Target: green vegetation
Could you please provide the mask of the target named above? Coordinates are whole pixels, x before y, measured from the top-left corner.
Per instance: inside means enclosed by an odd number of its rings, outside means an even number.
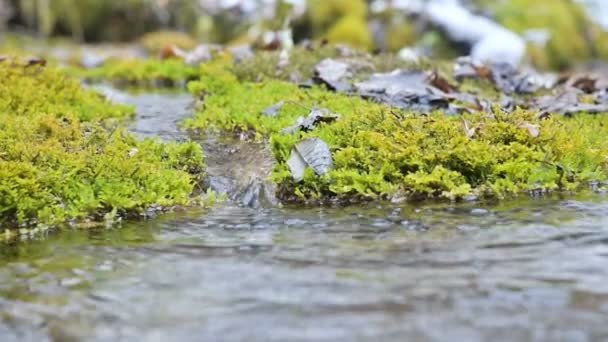
[[[368,77],[373,72],[388,72],[400,68],[404,68],[420,70],[427,70],[432,68],[430,61],[424,60],[415,63],[402,60],[394,54],[386,53],[373,56],[356,50],[352,50],[353,55],[341,57],[337,48],[333,44],[322,47],[308,49],[301,47],[294,47],[289,54],[289,64],[284,68],[277,68],[280,58],[280,51],[257,51],[254,57],[235,64],[226,66],[239,80],[246,81],[259,82],[270,79],[290,81],[296,80],[305,81],[313,77],[315,66],[322,60],[326,58],[342,59],[353,67],[354,79],[361,80]],[[452,62],[433,61],[432,65],[436,68],[443,71],[451,70]]]
[[[132,114],[132,108],[111,104],[94,92],[83,90],[77,81],[50,67],[26,66],[16,61],[5,61],[0,64],[0,78],[4,79],[0,86],[0,227],[7,228],[55,225],[69,221],[112,219],[117,215],[124,216],[137,215],[152,206],[162,208],[193,203],[192,192],[202,176],[203,160],[201,149],[196,143],[176,144],[164,144],[151,140],[139,141],[117,125]]]
[[[506,115],[496,108],[494,118],[480,112],[451,118],[439,112],[427,116],[403,112],[353,97],[327,92],[320,88],[306,90],[282,81],[268,80],[262,83],[239,82],[226,66],[206,65],[201,80],[190,84],[189,88],[193,93],[204,95],[204,106],[196,116],[184,124],[190,128],[215,128],[230,132],[249,132],[258,139],[269,139],[277,163],[273,174],[283,200],[312,200],[370,198],[382,198],[404,195],[409,198],[443,198],[456,199],[471,195],[498,197],[512,196],[528,191],[572,190],[589,182],[605,180],[608,175],[608,142],[603,138],[608,132],[608,118],[604,116],[581,115],[573,118],[553,117],[541,120],[532,112],[521,110]],[[309,168],[301,182],[294,182],[286,164],[294,144],[306,137],[319,137],[328,144],[333,155],[334,169],[324,176],[318,177]],[[342,115],[335,123],[321,124],[311,132],[301,132],[291,135],[281,134],[280,130],[295,123],[297,117],[308,115],[308,109],[314,105]],[[282,100],[286,102],[274,118],[261,114],[262,110]]]
[[[335,47],[323,47],[309,51],[301,47],[295,47],[290,53],[288,66],[282,69],[276,68],[278,67],[280,51],[261,51],[256,53],[253,58],[247,59],[237,64],[229,66],[240,80],[255,81],[261,81],[267,79],[277,79],[288,80],[293,77],[298,77],[303,80],[310,79],[313,75],[314,67],[321,59],[337,57],[337,53]]]
[[[175,59],[162,60],[150,59],[145,60],[111,60],[106,62],[103,66],[91,69],[73,68],[68,69],[67,72],[73,75],[92,81],[110,81],[114,83],[122,85],[143,86],[177,86],[184,85],[188,80],[192,80],[198,76],[199,72],[197,67],[184,64],[181,60]]]
[[[170,1],[162,5],[150,0],[130,0],[118,1],[96,0],[49,0],[45,1],[31,0],[16,1],[18,11],[24,22],[45,36],[56,34],[68,33],[78,40],[131,40],[151,30],[158,29],[168,24],[194,31],[197,22],[196,9],[192,1]],[[170,17],[161,20],[155,7],[163,5]]]

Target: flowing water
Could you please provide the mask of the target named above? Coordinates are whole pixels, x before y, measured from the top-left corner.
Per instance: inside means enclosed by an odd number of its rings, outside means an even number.
[[[191,210],[169,214],[155,220],[128,223],[108,229],[60,231],[40,240],[23,243],[16,242],[0,247],[0,341],[422,341],[608,341],[608,202],[605,194],[587,194],[576,197],[531,198],[485,205],[478,203],[410,205],[370,204],[344,208],[253,208],[226,203],[209,210]],[[171,95],[159,102],[165,108],[163,122],[173,122],[183,111],[168,104],[188,105]],[[128,102],[162,97],[126,96]],[[140,115],[146,115],[143,105],[137,105]]]

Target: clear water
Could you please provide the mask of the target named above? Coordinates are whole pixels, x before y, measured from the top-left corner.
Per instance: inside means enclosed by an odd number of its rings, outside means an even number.
[[[132,223],[119,228],[89,231],[64,231],[43,240],[3,247],[0,268],[0,341],[84,340],[89,341],[240,341],[335,340],[506,341],[596,341],[608,339],[608,326],[604,324],[608,311],[608,198],[600,194],[578,199],[525,200],[481,208],[475,204],[420,206],[375,206],[323,209],[253,209],[224,205],[207,212],[176,213],[156,221]]]
[[[108,229],[58,231],[40,240],[0,245],[0,341],[417,341],[608,341],[608,215],[608,195],[589,194],[576,197],[529,198],[495,204],[474,203],[405,205],[372,204],[343,208],[293,208],[251,209],[227,203],[208,210],[191,210],[166,215],[156,220],[128,223]]]

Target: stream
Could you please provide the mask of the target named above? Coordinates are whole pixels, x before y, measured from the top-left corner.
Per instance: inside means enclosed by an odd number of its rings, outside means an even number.
[[[592,192],[576,196],[528,197],[497,203],[392,204],[378,203],[339,208],[251,205],[235,198],[211,209],[194,209],[167,214],[151,221],[129,222],[108,229],[64,230],[27,243],[13,242],[0,247],[0,341],[428,341],[605,341],[608,337],[608,195]],[[165,140],[186,138],[174,124],[190,114],[190,98],[181,94],[130,94],[105,88],[111,99],[135,105],[138,115],[130,130],[142,137],[159,136]],[[225,175],[215,166],[216,177],[237,177],[251,170]],[[219,155],[210,155],[208,160],[221,162]],[[220,144],[205,148],[211,154]],[[228,163],[242,161],[238,156]]]

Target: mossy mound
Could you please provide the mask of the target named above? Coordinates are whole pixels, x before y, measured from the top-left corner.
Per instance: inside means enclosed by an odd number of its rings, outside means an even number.
[[[75,68],[71,68],[66,71],[70,74],[91,81],[109,81],[119,85],[142,86],[165,86],[169,87],[184,86],[187,81],[194,79],[198,76],[199,72],[197,67],[187,65],[180,60],[176,59],[161,60],[153,59],[139,60],[136,59],[132,60],[109,60],[100,67],[89,69]]]
[[[115,124],[133,113],[130,107],[112,105],[96,93],[83,90],[77,81],[49,67],[29,66],[6,60],[0,66],[0,77],[4,80],[0,86],[0,224],[1,228],[29,227],[37,225],[45,226],[86,219],[100,220],[106,215],[111,218],[118,214],[126,216],[139,214],[150,207],[164,208],[192,203],[191,195],[203,169],[202,153],[198,144],[162,144],[151,140],[139,141]],[[114,124],[107,119],[116,119]]]
[[[207,68],[201,81],[191,83],[190,90],[197,94],[204,94],[204,106],[195,118],[186,122],[187,128],[207,128],[213,127],[230,132],[253,132],[258,139],[269,139],[277,163],[273,174],[283,200],[314,200],[394,197],[401,195],[410,198],[442,198],[457,199],[471,195],[497,197],[511,196],[530,191],[570,190],[593,181],[604,181],[608,175],[608,142],[603,138],[608,132],[608,116],[579,115],[573,118],[553,117],[542,120],[533,112],[518,110],[508,115],[497,109],[492,117],[485,113],[468,114],[461,117],[445,115],[439,112],[426,116],[401,111],[354,97],[328,92],[320,88],[305,89],[280,81],[267,81],[263,83],[240,82],[224,68]],[[306,137],[319,137],[328,144],[333,156],[333,170],[319,178],[309,168],[301,182],[294,182],[286,162],[295,144]],[[295,123],[297,117],[306,115],[314,105],[342,115],[332,124],[319,124],[313,131],[282,134],[280,130]],[[280,101],[286,101],[274,118],[262,114],[262,110]]]
[[[32,116],[40,114],[47,114],[58,116],[73,117],[81,121],[102,120],[113,118],[120,119],[130,116],[133,112],[132,107],[117,105],[109,105],[99,94],[83,90],[78,82],[65,76],[62,72],[54,68],[44,67],[36,65],[27,66],[22,62],[15,60],[7,60],[0,63],[0,77],[4,80],[0,85],[0,108],[3,113],[20,116]]]
[[[546,30],[549,34],[549,39],[544,46],[540,45],[529,44],[529,55],[534,65],[544,68],[564,69],[593,58],[602,57],[608,57],[608,55],[598,56],[599,52],[603,54],[602,47],[608,40],[606,32],[602,32],[600,28],[589,19],[582,7],[574,1],[568,0],[549,0],[529,1],[525,0],[489,1],[478,1],[496,14],[497,21],[515,32],[522,34],[531,29],[537,29]]]
[[[321,60],[325,58],[332,58],[337,56],[336,48],[330,47],[322,47],[311,51],[301,47],[296,47],[289,53],[289,64],[284,68],[277,68],[279,61],[281,52],[277,51],[260,51],[255,53],[254,57],[229,66],[240,81],[260,81],[270,79],[276,79],[289,80],[296,77],[302,80],[310,79],[313,75],[314,66]]]
[[[429,61],[423,59],[418,62],[405,61],[394,54],[385,53],[374,56],[354,49],[344,56],[340,51],[344,46],[328,45],[309,49],[301,46],[294,47],[289,53],[289,64],[283,68],[277,68],[280,58],[280,51],[258,51],[253,57],[242,61],[236,64],[226,66],[239,80],[258,82],[271,79],[298,82],[303,82],[311,79],[314,75],[315,66],[325,58],[331,58],[346,62],[352,66],[355,79],[363,79],[375,72],[386,72],[401,68],[426,69],[431,68]],[[450,70],[452,66],[451,62],[447,63],[434,61],[433,65],[442,70]]]

